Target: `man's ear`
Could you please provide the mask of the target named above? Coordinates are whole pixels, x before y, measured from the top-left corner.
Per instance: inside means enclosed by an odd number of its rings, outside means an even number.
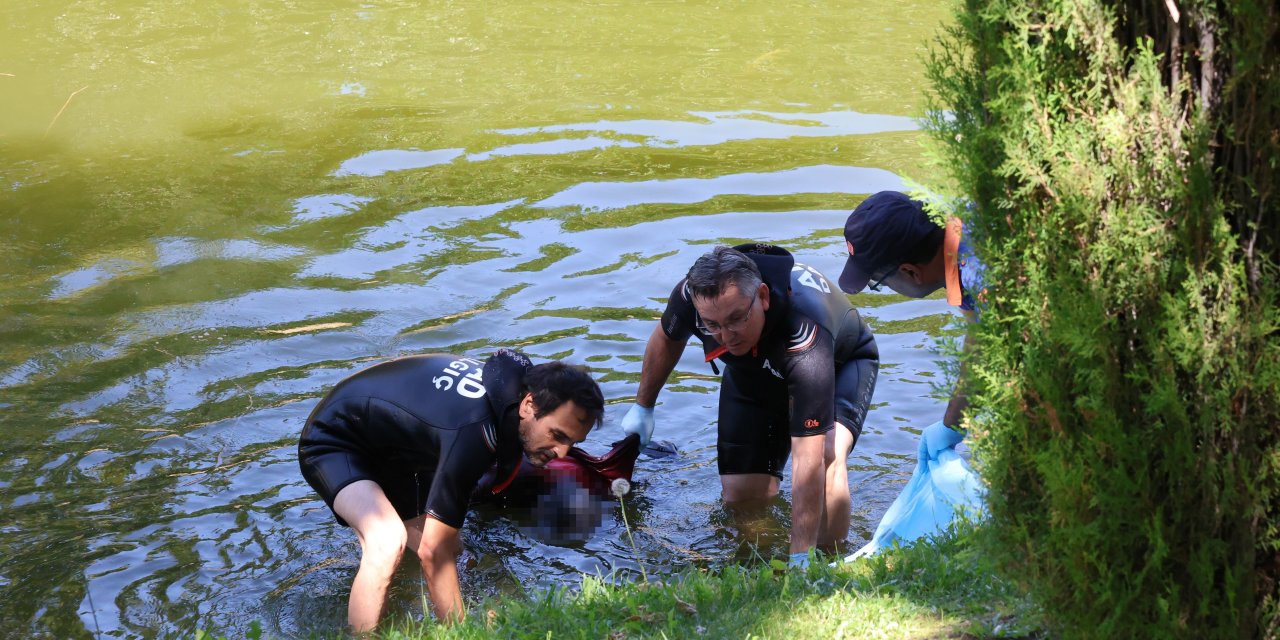
[[[533,401],[532,393],[526,393],[520,401],[518,409],[520,417],[527,420],[535,417],[536,413],[536,407]]]
[[[905,278],[917,285],[923,284],[923,270],[920,265],[912,263],[904,263],[899,266],[899,271],[898,276]]]
[[[767,284],[762,282],[758,288],[757,292],[757,296],[761,298],[762,309],[768,312],[770,300],[769,289]]]

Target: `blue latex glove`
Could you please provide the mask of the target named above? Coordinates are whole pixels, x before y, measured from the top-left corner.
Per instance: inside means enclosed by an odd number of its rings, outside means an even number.
[[[972,516],[980,517],[985,510],[982,483],[966,460],[954,450],[965,435],[947,427],[940,421],[922,430],[917,450],[917,466],[910,479],[883,517],[875,531],[872,540],[845,560],[850,561],[856,558],[874,554],[896,541],[904,545],[925,536],[938,534],[946,529],[958,511],[966,511]]]
[[[632,406],[623,419],[621,425],[625,434],[638,434],[642,448],[649,444],[655,426],[654,413],[654,408],[641,406],[637,403]]]
[[[952,450],[965,438],[963,434],[948,427],[940,421],[927,427],[922,431],[918,447],[917,456],[919,461],[931,460],[935,461],[939,460],[941,452]]]
[[[807,569],[810,564],[810,555],[808,551],[803,551],[790,554],[789,556],[788,567],[790,568]]]

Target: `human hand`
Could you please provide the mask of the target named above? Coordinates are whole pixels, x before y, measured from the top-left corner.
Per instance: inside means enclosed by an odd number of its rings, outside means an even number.
[[[650,407],[643,407],[637,403],[632,406],[623,419],[621,425],[625,434],[637,434],[642,448],[648,445],[655,427],[654,408]]]

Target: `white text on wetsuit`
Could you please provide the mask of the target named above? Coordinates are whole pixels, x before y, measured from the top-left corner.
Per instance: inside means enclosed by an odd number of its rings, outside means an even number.
[[[431,380],[437,389],[446,390],[453,388],[462,396],[473,399],[482,397],[485,393],[485,389],[482,384],[482,362],[468,358],[460,358],[449,363],[443,370],[444,375],[438,376]],[[458,382],[455,389],[455,378]],[[470,369],[470,373],[462,374]]]
[[[828,295],[831,291],[831,287],[822,274],[815,269],[807,265],[797,263],[793,266],[792,271],[800,271],[804,272],[796,279],[799,283],[819,291]]]

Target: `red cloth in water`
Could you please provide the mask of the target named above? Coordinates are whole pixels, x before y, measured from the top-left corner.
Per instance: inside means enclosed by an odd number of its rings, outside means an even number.
[[[613,444],[610,451],[600,456],[593,456],[578,447],[572,447],[567,456],[551,460],[546,466],[546,470],[552,473],[571,474],[579,483],[593,493],[609,493],[611,482],[616,479],[631,480],[636,461],[641,451],[638,435],[632,434]]]

